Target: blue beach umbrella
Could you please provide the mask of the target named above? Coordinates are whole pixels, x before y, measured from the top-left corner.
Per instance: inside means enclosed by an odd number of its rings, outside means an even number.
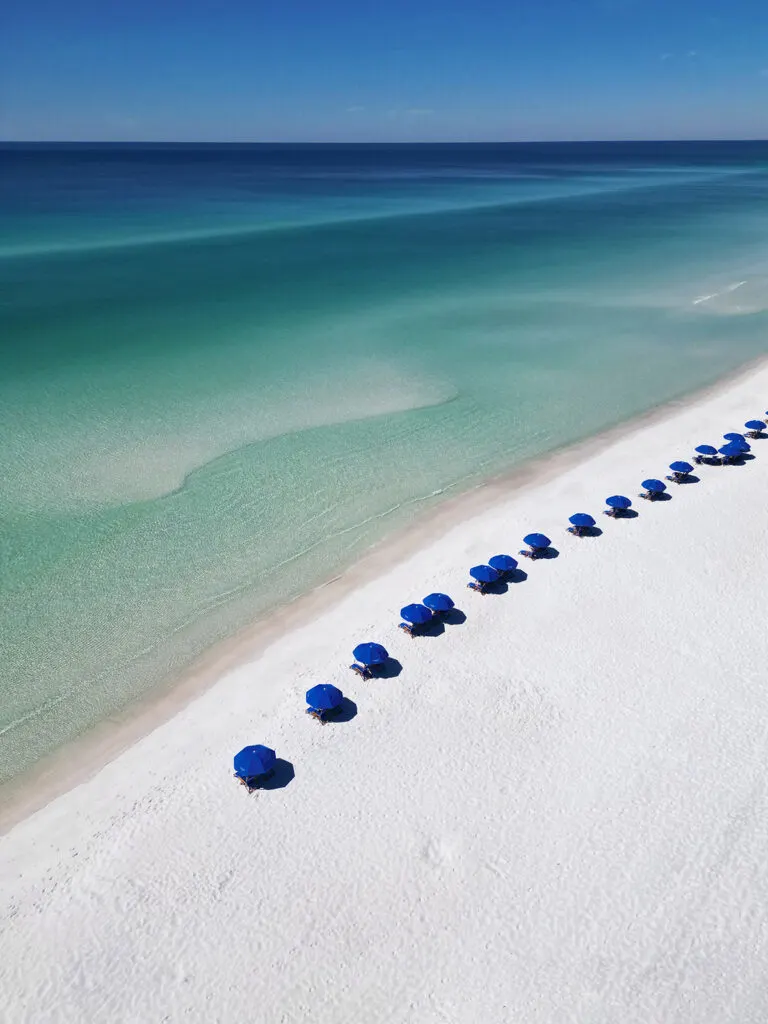
[[[495,582],[499,576],[499,572],[494,568],[489,565],[479,565],[470,568],[469,575],[476,580],[483,583]]]
[[[343,692],[334,686],[329,684],[318,684],[307,691],[305,696],[307,704],[312,708],[316,710],[330,710],[339,706],[343,700]]]
[[[366,666],[384,664],[388,659],[389,655],[385,648],[381,645],[369,642],[358,645],[353,651],[353,657],[362,664]]]
[[[550,539],[545,535],[538,533],[532,533],[524,537],[524,543],[535,549],[545,549],[549,547],[551,543]]]
[[[762,421],[754,420],[750,420],[744,424],[747,429],[751,431],[755,431],[760,432],[765,429],[766,424]]]
[[[583,513],[578,513],[569,517],[569,521],[573,526],[581,528],[589,528],[595,526],[595,520],[591,515]]]
[[[730,441],[744,441],[745,439],[744,435],[736,432],[730,432],[723,435],[724,439]]]
[[[508,573],[513,571],[517,568],[518,564],[517,560],[510,556],[505,554],[499,554],[491,557],[488,562],[489,565],[500,573]]]
[[[662,492],[666,490],[666,485],[661,481],[657,479],[650,479],[643,481],[641,486],[646,490],[652,492]]]
[[[276,760],[276,754],[274,750],[262,745],[254,745],[243,748],[234,758],[234,764],[235,774],[241,778],[248,778],[265,774],[274,767]]]
[[[698,453],[705,456],[713,456],[717,454],[717,449],[711,445],[703,444],[696,447],[695,450]]]
[[[630,499],[624,496],[618,495],[607,497],[606,504],[610,507],[616,509],[627,509],[631,507],[632,503]]]
[[[751,447],[749,443],[743,438],[735,439],[728,442],[728,444],[739,448],[742,454],[751,451]]]
[[[407,606],[401,609],[400,614],[404,621],[416,625],[421,625],[431,620],[433,615],[432,611],[423,605],[414,603]]]
[[[453,600],[447,595],[440,593],[433,593],[426,596],[423,600],[423,604],[434,612],[446,612],[451,610],[454,606]]]
[[[745,450],[739,443],[731,441],[719,449],[719,453],[727,457],[737,457],[744,454]]]
[[[674,461],[669,467],[673,472],[685,474],[691,473],[693,470],[693,466],[685,461]]]

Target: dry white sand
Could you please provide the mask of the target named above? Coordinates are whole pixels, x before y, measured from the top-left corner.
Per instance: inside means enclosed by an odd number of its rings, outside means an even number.
[[[768,646],[763,614],[768,586],[768,440],[753,442],[756,459],[740,467],[699,468],[700,483],[671,488],[671,502],[636,502],[639,518],[615,521],[599,515],[602,537],[578,540],[563,532],[569,513],[599,511],[608,493],[637,494],[639,482],[766,409],[768,370],[763,370],[628,436],[547,483],[526,489],[458,527],[227,677],[88,781],[16,826],[0,843],[0,1016],[4,1022],[259,1022],[622,1024],[768,1021]],[[525,532],[549,533],[561,556],[523,566],[529,578],[485,598],[466,590],[466,568],[498,552],[515,553]],[[468,618],[440,635],[410,640],[397,629],[399,607],[437,588],[454,595]],[[249,796],[231,778],[231,757],[242,745],[266,742],[296,769],[286,785]],[[303,692],[318,680],[337,683],[358,706],[356,718],[322,727],[304,715]],[[398,676],[363,683],[347,669],[355,642],[381,641],[404,666]]]

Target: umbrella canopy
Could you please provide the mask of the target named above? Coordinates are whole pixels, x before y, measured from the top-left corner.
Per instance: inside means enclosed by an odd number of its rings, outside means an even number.
[[[586,528],[595,526],[595,520],[591,515],[583,513],[578,513],[569,517],[569,521],[574,527]]]
[[[669,467],[673,472],[685,474],[691,473],[693,470],[693,466],[685,461],[674,461]]]
[[[434,612],[445,612],[451,610],[454,606],[453,600],[447,595],[440,593],[433,593],[426,596],[423,600],[423,604]]]
[[[744,454],[745,450],[738,442],[731,441],[719,449],[719,454],[729,457],[736,457]]]
[[[243,779],[268,773],[274,767],[276,760],[276,754],[274,750],[262,745],[254,745],[243,748],[234,758],[234,764],[235,774]]]
[[[766,424],[762,421],[754,420],[750,420],[745,423],[746,428],[752,431],[761,431],[765,428]]]
[[[616,509],[625,509],[630,508],[632,503],[630,499],[624,496],[618,495],[607,497],[606,504],[610,507]]]
[[[744,435],[736,432],[730,432],[723,435],[724,439],[730,441],[745,441]]]
[[[727,442],[728,446],[732,446],[734,449],[738,449],[742,454],[751,451],[751,445],[743,438],[735,438]],[[722,447],[720,451],[722,454]]]
[[[407,622],[416,625],[423,624],[431,620],[433,615],[432,611],[423,605],[414,603],[402,608],[400,612],[401,617]]]
[[[695,450],[699,454],[707,456],[713,456],[717,454],[717,449],[711,445],[703,444],[696,447]]]
[[[480,582],[487,583],[493,582],[497,580],[499,576],[499,572],[494,568],[489,565],[480,565],[470,568],[469,575]]]
[[[535,549],[544,549],[549,547],[551,543],[550,539],[545,535],[538,533],[533,533],[524,537],[524,543]]]
[[[649,479],[642,482],[642,487],[647,490],[653,492],[662,492],[666,490],[666,485],[661,481],[657,479]]]
[[[369,642],[358,645],[353,651],[353,657],[365,666],[382,664],[388,660],[389,655],[385,648],[381,645]]]
[[[330,710],[339,706],[344,699],[342,691],[330,684],[319,684],[306,691],[306,703],[312,708],[318,710]]]
[[[499,554],[491,557],[488,563],[491,567],[502,573],[508,573],[513,571],[517,568],[518,564],[517,560],[506,554]]]

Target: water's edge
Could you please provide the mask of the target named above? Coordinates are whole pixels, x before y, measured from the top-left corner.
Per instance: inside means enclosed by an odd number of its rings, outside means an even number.
[[[600,447],[674,414],[684,407],[699,404],[768,363],[768,355],[763,355],[693,392],[677,397],[581,440],[525,462],[452,495],[425,509],[415,521],[376,542],[365,555],[336,575],[214,645],[185,668],[145,693],[140,699],[40,759],[33,767],[0,786],[0,836],[62,794],[86,781],[133,744],[170,719],[228,672],[254,660],[269,644],[330,609],[355,589],[408,558],[428,541],[432,541],[496,503],[509,498],[510,491],[543,483],[591,456]]]

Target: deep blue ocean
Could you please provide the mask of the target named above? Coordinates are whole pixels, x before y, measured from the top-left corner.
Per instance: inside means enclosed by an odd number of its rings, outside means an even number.
[[[483,479],[706,384],[766,350],[768,335],[768,145],[759,142],[505,145],[0,146],[0,431],[0,617],[0,778],[8,777],[185,668],[206,647],[341,570],[375,542],[443,499]]]

